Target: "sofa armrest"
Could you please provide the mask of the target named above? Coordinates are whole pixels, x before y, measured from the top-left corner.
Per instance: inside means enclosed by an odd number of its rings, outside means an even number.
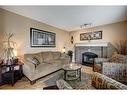
[[[102,68],[103,70],[102,66],[103,62],[108,62],[109,60],[109,58],[95,58],[94,61],[94,66],[93,70],[96,72],[98,72],[102,73]]]
[[[92,86],[93,86],[98,89],[127,89],[127,86],[123,84],[108,77],[102,74],[95,72],[94,72],[92,76]]]
[[[94,62],[98,64],[99,63],[107,62],[111,59],[107,58],[96,58],[95,57]]]
[[[31,63],[28,61],[24,61],[23,70],[24,75],[30,79],[31,77],[35,72],[35,65]]]

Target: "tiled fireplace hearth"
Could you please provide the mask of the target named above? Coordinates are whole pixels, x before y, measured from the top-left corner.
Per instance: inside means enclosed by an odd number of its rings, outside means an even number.
[[[75,62],[79,63],[83,63],[82,59],[83,61],[83,53],[88,52],[92,53],[98,56],[99,57],[107,57],[108,55],[108,47],[109,43],[107,42],[99,42],[101,43],[97,42],[98,43],[92,42],[88,42],[84,43],[76,43],[75,46],[75,52],[74,53],[75,57],[74,55],[75,59],[74,57]]]

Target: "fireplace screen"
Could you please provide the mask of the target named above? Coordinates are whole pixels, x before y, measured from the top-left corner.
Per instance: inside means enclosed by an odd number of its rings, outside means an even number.
[[[93,65],[94,59],[95,58],[99,57],[98,56],[97,54],[90,52],[86,52],[82,54],[82,63],[85,64],[89,64]]]

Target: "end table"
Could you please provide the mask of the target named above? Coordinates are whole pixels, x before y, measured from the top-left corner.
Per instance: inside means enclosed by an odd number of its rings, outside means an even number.
[[[0,85],[9,84],[11,84],[13,86],[15,83],[16,82],[21,79],[23,75],[22,70],[23,70],[22,67],[23,63],[19,62],[13,64],[7,65],[9,64],[0,64]]]

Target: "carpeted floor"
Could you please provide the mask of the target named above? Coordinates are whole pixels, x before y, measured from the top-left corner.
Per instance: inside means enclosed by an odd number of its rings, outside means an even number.
[[[88,74],[84,72],[81,73],[82,78],[81,76],[81,81],[79,80],[75,80],[65,81],[69,84],[70,84],[73,89],[96,89],[92,86],[91,85],[91,74]],[[56,85],[56,81],[60,79],[63,79],[63,73],[60,73],[62,74],[58,76],[58,75],[55,76],[45,81],[44,83],[50,86],[55,85]]]
[[[0,89],[44,89],[42,88],[53,84],[55,82],[52,80],[56,80],[53,78],[60,78],[61,76],[61,72],[63,71],[58,71],[60,72],[57,72],[48,76],[45,77],[37,81],[34,85],[30,85],[29,81],[24,77],[22,79],[15,83],[16,84],[12,87],[11,85],[6,85],[0,86]],[[87,85],[91,82],[88,80],[91,80],[87,78],[86,75],[89,75],[93,73],[92,68],[91,67],[83,66],[82,67],[82,77],[83,75],[82,80],[81,82],[77,82],[78,85],[73,86],[73,83],[70,83],[70,85],[71,85],[76,89],[94,89],[89,86],[91,85]],[[49,83],[46,82],[47,80],[48,82]],[[53,81],[50,81],[51,80]]]

